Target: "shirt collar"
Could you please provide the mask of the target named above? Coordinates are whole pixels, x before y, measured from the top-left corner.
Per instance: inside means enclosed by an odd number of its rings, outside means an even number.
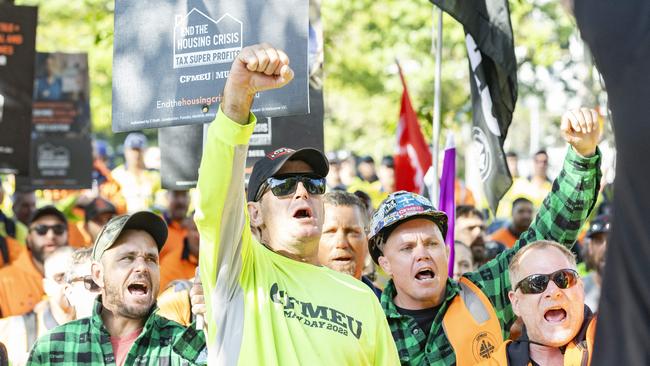
[[[392,279],[390,279],[383,291],[380,302],[385,313],[388,318],[401,318],[402,316],[397,310],[397,308],[394,302],[394,298],[397,293],[395,286]],[[460,292],[460,287],[457,282],[448,277],[445,289],[445,297],[443,301],[440,305],[441,306],[450,301]]]
[[[102,295],[98,295],[95,300],[93,311],[90,320],[92,327],[103,331],[109,334],[103,323],[101,315],[102,310],[103,312]],[[158,317],[154,314],[158,309],[157,305],[155,302],[148,315],[144,325],[142,333],[146,333],[158,320]]]

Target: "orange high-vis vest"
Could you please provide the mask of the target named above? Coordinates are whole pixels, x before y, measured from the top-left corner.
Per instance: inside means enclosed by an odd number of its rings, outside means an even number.
[[[489,359],[503,341],[503,337],[500,323],[492,304],[484,293],[473,283],[462,276],[459,282],[461,291],[452,301],[443,318],[443,328],[456,356],[456,362],[457,366],[474,365],[481,361]]]
[[[595,315],[590,321],[587,328],[585,341],[581,342],[571,341],[566,347],[564,355],[564,366],[587,366],[591,364],[594,341],[595,337],[596,321]],[[492,358],[483,362],[478,366],[509,366],[507,349],[509,344],[513,342],[511,340],[507,340],[502,343],[497,351],[493,354]],[[528,366],[532,366],[532,362],[528,362]]]

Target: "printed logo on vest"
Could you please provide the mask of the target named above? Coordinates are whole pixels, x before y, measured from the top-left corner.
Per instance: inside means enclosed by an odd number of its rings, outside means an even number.
[[[270,298],[274,303],[282,305],[284,316],[288,319],[295,319],[304,325],[310,327],[328,330],[346,336],[351,333],[355,338],[360,339],[362,332],[362,322],[344,313],[328,307],[319,305],[315,305],[309,302],[301,301],[291,296],[286,291],[278,289],[278,284],[274,283],[271,287],[270,292]]]
[[[476,361],[480,361],[484,360],[489,359],[492,354],[496,351],[497,342],[497,338],[489,332],[480,332],[473,340],[472,345],[472,349],[473,355]]]

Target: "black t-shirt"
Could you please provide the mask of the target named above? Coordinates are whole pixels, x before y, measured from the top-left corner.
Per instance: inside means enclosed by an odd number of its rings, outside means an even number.
[[[439,310],[439,306],[435,307],[418,310],[414,310],[404,309],[396,306],[397,311],[402,315],[405,315],[413,317],[417,324],[419,328],[423,330],[428,338],[433,321]]]
[[[592,365],[650,365],[650,348],[646,345],[650,337],[650,313],[646,307],[650,302],[650,267],[648,263],[650,256],[650,119],[650,0],[575,0],[574,11],[581,35],[589,46],[596,64],[604,79],[613,119],[617,151],[614,190],[613,229],[610,235],[599,311],[598,328]]]

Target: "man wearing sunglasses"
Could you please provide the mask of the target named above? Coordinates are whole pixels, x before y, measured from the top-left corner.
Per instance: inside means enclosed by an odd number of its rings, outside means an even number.
[[[216,119],[210,126],[204,148],[197,189],[199,200],[195,218],[201,237],[199,268],[206,299],[209,365],[397,365],[399,361],[387,324],[375,295],[365,284],[349,276],[319,265],[318,254],[324,212],[322,195],[325,191],[325,178],[330,167],[322,152],[309,148],[297,150],[285,148],[278,149],[261,158],[254,166],[248,185],[248,204],[244,190],[245,162],[250,137],[255,127],[256,118],[250,112],[255,93],[284,86],[294,78],[287,55],[267,44],[245,47],[233,62]],[[260,241],[253,236],[251,225]]]
[[[596,318],[584,302],[584,285],[577,272],[575,257],[567,248],[555,242],[539,241],[530,244],[518,252],[512,259],[509,266],[509,272],[512,288],[508,295],[515,314],[521,317],[525,326],[523,335],[515,341],[506,340],[485,364],[502,366],[517,365],[588,365],[591,360],[595,330]]]
[[[13,262],[9,265],[0,269],[0,316],[22,315],[32,310],[37,303],[43,298],[44,292],[42,280],[44,275],[44,262],[50,254],[60,247],[68,245],[67,220],[63,213],[53,206],[45,206],[35,211],[28,223],[29,230],[26,242],[27,249]]]
[[[448,278],[448,248],[444,242],[447,226],[447,214],[438,210],[424,197],[403,191],[392,194],[382,203],[373,216],[369,238],[369,251],[374,260],[391,278],[384,290],[381,301],[398,348],[402,365],[473,365],[488,358],[509,334],[509,330],[516,317],[508,297],[510,282],[508,266],[513,255],[528,244],[541,239],[555,240],[568,247],[572,246],[582,225],[586,220],[596,200],[600,178],[600,155],[596,147],[600,136],[595,111],[585,109],[564,114],[561,127],[564,138],[571,145],[562,170],[529,229],[523,233],[513,248],[504,251],[475,271],[463,274],[458,282]]]

